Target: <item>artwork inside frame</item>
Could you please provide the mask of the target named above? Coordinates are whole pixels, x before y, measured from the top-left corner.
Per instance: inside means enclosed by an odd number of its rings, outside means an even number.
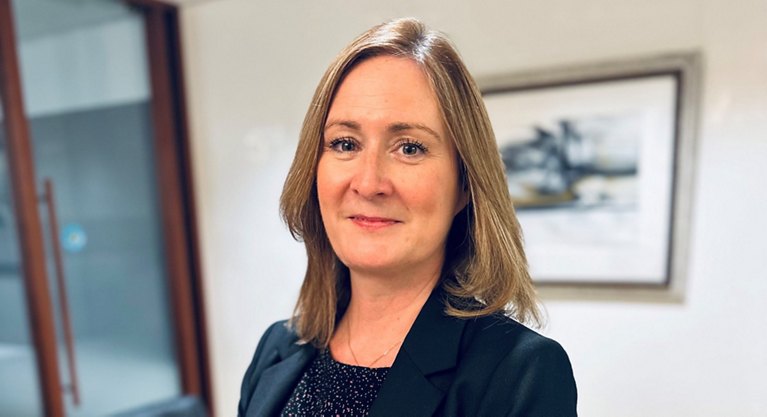
[[[700,57],[693,52],[626,61],[539,71],[480,79],[479,83],[495,133],[509,188],[525,238],[525,246],[533,278],[538,286],[570,286],[678,289],[685,275],[694,151],[694,132],[697,104]]]

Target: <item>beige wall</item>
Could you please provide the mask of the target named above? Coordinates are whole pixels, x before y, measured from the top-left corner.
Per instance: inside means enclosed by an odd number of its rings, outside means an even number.
[[[586,416],[767,416],[767,245],[764,237],[767,230],[767,137],[767,0],[667,0],[441,1],[408,2],[286,1],[222,0],[188,6],[183,14],[196,180],[216,405],[220,416],[234,415],[240,379],[263,329],[272,321],[289,316],[303,272],[303,247],[292,241],[277,215],[277,200],[309,98],[326,64],[347,41],[368,27],[388,18],[413,14],[452,36],[476,76],[512,71],[684,50],[702,51],[705,67],[690,249],[689,275],[684,302],[676,304],[546,300],[551,325],[543,332],[561,341],[571,356],[580,391],[579,414]]]

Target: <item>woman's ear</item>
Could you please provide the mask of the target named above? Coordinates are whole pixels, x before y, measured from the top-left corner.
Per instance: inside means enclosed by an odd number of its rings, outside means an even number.
[[[468,184],[462,180],[461,188],[459,189],[459,193],[456,202],[456,206],[454,210],[454,216],[456,215],[467,206],[470,198],[470,192],[468,189]]]
[[[459,193],[454,212],[454,216],[456,215],[467,206],[470,198],[470,190],[467,172],[466,167],[459,157],[458,161],[459,177],[459,187],[460,185]]]

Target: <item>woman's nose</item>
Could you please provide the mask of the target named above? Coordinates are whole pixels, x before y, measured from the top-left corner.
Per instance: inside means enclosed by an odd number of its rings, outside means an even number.
[[[375,152],[363,152],[354,169],[351,187],[354,192],[367,199],[388,195],[392,192],[393,186],[390,176],[390,165],[387,160],[386,156]]]

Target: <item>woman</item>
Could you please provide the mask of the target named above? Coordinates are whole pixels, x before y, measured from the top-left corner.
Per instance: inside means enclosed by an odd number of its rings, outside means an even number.
[[[305,241],[309,263],[293,319],[272,325],[263,336],[243,382],[239,413],[242,417],[323,415],[418,416],[576,416],[576,389],[569,360],[560,346],[515,321],[540,323],[534,290],[526,265],[520,232],[512,207],[494,137],[479,91],[454,48],[442,34],[431,32],[415,19],[398,19],[373,28],[352,42],[333,62],[319,84],[305,120],[295,158],[284,187],[281,203],[282,215],[294,236]]]

